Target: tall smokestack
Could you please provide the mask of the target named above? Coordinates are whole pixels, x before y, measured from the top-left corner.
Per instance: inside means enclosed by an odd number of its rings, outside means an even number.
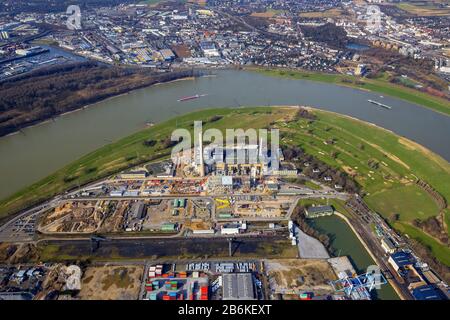
[[[200,160],[199,168],[200,174],[203,178],[204,174],[205,176],[204,163],[203,146],[202,133],[203,132],[199,132],[199,162]]]

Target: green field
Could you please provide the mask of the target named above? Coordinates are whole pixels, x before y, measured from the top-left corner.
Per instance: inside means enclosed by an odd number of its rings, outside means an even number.
[[[365,199],[369,206],[390,221],[393,213],[399,213],[399,222],[409,223],[416,219],[424,219],[438,214],[438,207],[430,196],[414,184],[418,177],[425,181],[447,199],[450,199],[450,164],[439,156],[409,140],[400,137],[387,130],[347,117],[328,112],[315,110],[318,119],[312,122],[303,118],[295,123],[291,122],[281,127],[287,133],[283,137],[283,143],[300,146],[308,153],[334,167],[338,167],[352,175],[366,194]],[[430,237],[418,229],[411,237],[415,238],[422,242]],[[447,261],[442,250],[433,250],[441,262]],[[435,246],[444,248],[446,246],[436,241]],[[447,209],[445,220],[449,221],[449,213]],[[334,144],[324,143],[333,139]],[[330,156],[334,153],[335,157]]]
[[[417,218],[424,220],[429,217],[435,216],[438,211],[438,207],[436,203],[431,200],[430,196],[417,186],[412,185],[386,190],[373,194],[369,197],[366,197],[368,204],[378,212],[382,212],[389,217],[393,214],[399,214],[399,219],[405,221],[411,221]]]
[[[313,190],[318,190],[322,189],[321,186],[308,180],[306,181],[305,181],[304,185],[309,188]]]
[[[310,72],[308,71],[272,69],[252,68],[247,69],[271,76],[314,81],[328,83],[376,92],[384,95],[388,95],[394,97],[432,109],[443,114],[450,115],[450,101],[424,93],[414,89],[391,83],[382,77],[376,79],[358,78],[351,76],[339,74],[330,74]]]
[[[362,187],[367,203],[375,210],[389,220],[394,212],[399,214],[399,221],[390,221],[394,226],[407,228],[414,219],[424,219],[438,214],[436,205],[430,197],[415,185],[415,181],[419,178],[425,181],[444,197],[450,200],[450,164],[439,156],[415,143],[376,126],[348,117],[329,112],[311,109],[318,119],[312,121],[302,118],[295,121],[291,121],[296,109],[292,108],[253,107],[233,109],[226,108],[197,111],[156,125],[101,148],[79,159],[39,182],[0,202],[0,216],[4,218],[11,214],[64,191],[113,174],[130,167],[156,160],[169,156],[170,148],[163,147],[163,140],[170,136],[173,129],[177,126],[193,130],[193,120],[203,120],[205,129],[212,127],[222,130],[229,128],[266,128],[271,125],[279,128],[282,136],[281,144],[301,147],[308,153],[332,166],[348,172]],[[443,262],[447,261],[446,246],[414,227],[413,232],[408,232],[409,236],[429,245],[438,259]],[[345,214],[345,209],[342,203],[329,201],[335,208]],[[152,140],[158,142],[151,147],[145,146],[143,141]],[[446,210],[446,221],[449,222],[449,210]]]
[[[420,16],[426,16],[424,17],[433,16],[450,16],[450,8],[441,8],[437,6],[437,3],[433,3],[433,1],[425,1],[419,2],[415,1],[411,1],[408,3],[400,3],[396,4],[397,7],[413,15]]]

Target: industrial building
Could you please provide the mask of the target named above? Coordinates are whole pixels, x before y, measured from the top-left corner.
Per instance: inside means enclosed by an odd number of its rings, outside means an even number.
[[[125,231],[140,231],[140,230],[142,226],[142,219],[144,219],[146,215],[146,205],[142,202],[137,202],[133,203],[127,216],[126,222],[126,226]]]
[[[381,239],[381,245],[385,252],[391,254],[392,254],[396,251],[396,247],[392,241],[391,240],[391,239],[385,237]]]
[[[204,41],[200,43],[200,47],[205,57],[210,57],[208,58],[215,57],[220,57],[220,54],[216,47],[216,45],[212,42],[208,41]]]
[[[206,186],[208,190],[214,190],[218,188],[219,188],[230,191],[233,189],[233,177],[229,176],[210,176],[207,181]]]
[[[228,274],[223,274],[223,300],[255,300],[255,292],[254,285],[251,273],[230,273]]]
[[[219,146],[213,145],[206,147],[204,152],[206,157],[213,160],[213,164],[207,166],[206,169],[210,172],[214,172],[219,175],[244,175],[259,176],[266,172],[268,168],[268,163],[261,155],[260,145],[255,144],[247,144],[243,145],[235,145]]]
[[[334,211],[334,209],[330,206],[313,206],[315,207],[310,207],[306,209],[305,210],[305,214],[307,218],[315,218],[324,216],[328,216],[333,215]]]
[[[413,297],[417,300],[447,300],[447,298],[439,289],[432,285],[426,285],[417,288],[412,291],[412,293]]]
[[[143,219],[145,216],[145,204],[141,202],[137,202],[132,205],[132,210],[131,208],[132,213],[132,217],[135,219]]]
[[[409,266],[413,266],[414,262],[414,259],[411,254],[406,252],[401,251],[393,254],[389,257],[388,261],[394,269],[395,271],[399,272],[399,270],[403,269]]]
[[[164,49],[160,51],[160,53],[164,61],[171,61],[175,59],[175,55],[172,50],[168,49]]]
[[[143,170],[141,171],[132,171],[124,173],[123,173],[119,176],[123,179],[141,179],[146,178],[147,174],[147,172]]]
[[[245,231],[247,228],[247,224],[245,223],[229,223],[221,226],[221,234],[224,235],[238,234]]]
[[[177,224],[171,223],[163,223],[161,227],[161,231],[173,232],[177,231]]]

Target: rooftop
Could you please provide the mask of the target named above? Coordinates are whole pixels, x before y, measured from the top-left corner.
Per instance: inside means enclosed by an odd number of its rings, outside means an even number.
[[[419,287],[413,290],[412,294],[416,300],[446,300],[446,298],[442,292],[437,288],[432,285],[424,285],[426,286]]]
[[[223,274],[223,300],[254,300],[254,289],[252,277],[251,273],[234,273],[230,274]]]
[[[402,252],[397,252],[393,254],[392,253],[391,257],[397,265],[399,267],[403,267],[414,263],[414,260],[411,254],[410,253]]]

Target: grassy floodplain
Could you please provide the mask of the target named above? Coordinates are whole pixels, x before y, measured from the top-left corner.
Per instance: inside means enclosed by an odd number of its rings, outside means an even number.
[[[435,3],[431,3],[427,5],[416,3],[412,1],[413,2],[407,3],[400,3],[396,4],[397,7],[413,15],[418,16],[450,16],[450,10],[448,7],[444,8],[439,8]]]
[[[427,94],[426,93],[389,82],[385,77],[381,77],[374,79],[362,78],[358,78],[348,75],[319,73],[307,71],[280,69],[271,69],[252,67],[247,69],[251,71],[255,71],[270,76],[281,77],[293,79],[307,80],[335,84],[374,92],[394,97],[429,108],[433,110],[450,116],[450,101]]]
[[[282,107],[252,107],[233,109],[228,108],[201,110],[166,121],[105,146],[84,156],[44,179],[0,202],[0,217],[4,218],[8,215],[70,189],[111,175],[127,168],[170,156],[170,148],[165,147],[163,141],[168,138],[176,127],[193,130],[193,120],[202,120],[205,129],[214,127],[222,130],[229,128],[266,128],[272,125],[278,127],[281,132],[281,144],[300,146],[308,153],[333,166],[348,172],[362,186],[368,204],[392,223],[394,227],[428,246],[440,261],[449,266],[450,248],[411,224],[415,218],[424,219],[438,214],[437,207],[432,198],[414,183],[418,178],[423,179],[445,198],[450,200],[450,164],[439,156],[411,141],[400,137],[389,131],[349,117],[315,109],[309,109],[318,117],[314,122],[304,118],[292,121],[296,108]],[[342,203],[329,203],[337,206],[338,210],[345,212]],[[447,208],[445,213],[447,224],[450,224],[450,212]],[[143,143],[149,140],[157,141],[153,146],[147,146]],[[398,214],[398,221],[391,220],[392,214]]]
[[[435,256],[446,265],[450,265],[450,248],[412,225],[414,219],[425,219],[438,214],[438,207],[431,197],[414,183],[419,178],[424,180],[444,197],[450,200],[450,164],[439,156],[419,145],[404,138],[400,137],[389,131],[352,118],[325,111],[314,110],[318,120],[312,122],[305,119],[284,125],[284,130],[288,133],[283,136],[283,143],[300,146],[308,153],[335,167],[339,167],[354,177],[361,186],[366,194],[365,199],[369,206],[391,222],[399,231],[403,231],[430,248]],[[445,216],[448,226],[450,219],[450,211],[447,207]],[[392,221],[393,214],[398,214],[398,221]],[[328,143],[332,139],[334,143]]]

